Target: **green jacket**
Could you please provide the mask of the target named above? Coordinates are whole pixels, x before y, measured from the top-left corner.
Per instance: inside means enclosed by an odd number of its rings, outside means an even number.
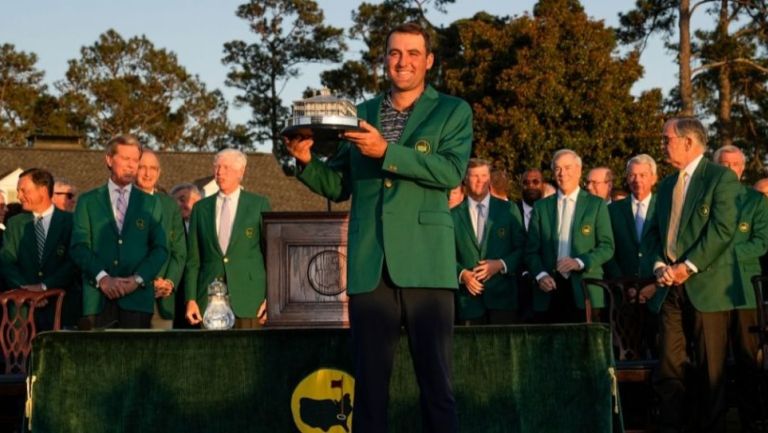
[[[202,315],[207,305],[207,291],[209,284],[219,277],[227,283],[231,307],[235,315],[240,318],[252,318],[256,316],[259,307],[265,297],[266,275],[262,245],[262,213],[270,211],[269,201],[264,197],[241,190],[226,256],[220,249],[216,227],[216,195],[204,199],[195,204],[190,219],[187,248],[188,256],[184,284],[186,301],[196,300]]]
[[[174,318],[175,308],[175,298],[177,289],[180,285],[186,261],[187,251],[185,228],[178,205],[172,197],[162,193],[155,194],[162,210],[162,218],[161,223],[166,236],[168,252],[168,258],[159,271],[157,277],[172,280],[175,289],[168,297],[156,299],[159,314],[163,319],[170,320]]]
[[[98,287],[95,278],[101,270],[113,277],[127,277],[138,274],[144,281],[143,285],[130,294],[118,299],[118,306],[123,310],[154,313],[154,293],[152,281],[168,258],[167,242],[161,223],[162,213],[158,200],[132,186],[122,231],[119,233],[115,220],[107,184],[84,193],[79,199],[74,213],[70,255],[82,271],[83,297],[83,315],[96,315],[102,311],[106,298]]]
[[[384,259],[393,282],[400,287],[457,288],[453,219],[447,205],[447,192],[459,184],[464,175],[471,150],[472,136],[472,110],[465,101],[438,92],[428,86],[415,104],[398,142],[390,142],[383,159],[366,158],[351,143],[342,143],[335,156],[325,164],[315,157],[297,177],[314,191],[336,202],[352,198],[348,234],[348,293],[352,295],[373,291],[380,281]],[[381,95],[358,106],[358,116],[380,130],[379,114],[383,99]]]
[[[48,288],[59,288],[69,291],[74,282],[77,269],[69,256],[70,240],[72,229],[72,214],[54,209],[44,246],[42,261],[38,257],[37,241],[34,224],[34,216],[30,213],[22,213],[11,218],[8,222],[4,243],[0,252],[0,270],[8,288],[17,288],[23,285],[43,283]]]
[[[736,298],[735,305],[736,309],[752,309],[756,308],[755,294],[751,280],[753,276],[761,275],[760,259],[768,250],[768,199],[759,192],[742,185],[740,194],[738,207],[740,211],[737,228],[732,245],[734,269],[737,273],[735,277],[737,285],[742,294],[742,298]]]
[[[521,262],[525,239],[522,217],[516,205],[490,196],[488,214],[484,230],[483,242],[479,245],[469,214],[469,203],[467,199],[450,211],[453,217],[456,242],[457,270],[457,279],[463,269],[472,269],[480,260],[493,259],[502,259],[507,267],[507,274],[498,273],[484,283],[484,292],[478,296],[471,295],[464,285],[460,284],[457,300],[458,307],[457,314],[460,320],[476,319],[483,316],[487,309],[504,310],[515,310],[517,306],[517,284],[516,273]]]
[[[732,170],[710,162],[703,157],[690,180],[683,207],[677,241],[678,263],[690,260],[699,270],[685,282],[685,290],[693,306],[701,312],[727,311],[733,309],[743,296],[735,281],[733,255],[729,249],[738,224],[737,200],[741,186]],[[679,174],[675,173],[662,180],[657,190],[657,208],[658,230],[661,247],[654,262],[670,263],[666,257],[665,248],[671,210],[673,190]],[[649,302],[649,306],[658,312],[669,290],[660,288]]]
[[[580,190],[576,203],[572,222],[571,241],[571,257],[580,259],[584,264],[584,269],[570,273],[575,305],[580,308],[585,308],[581,283],[582,278],[603,278],[603,264],[611,258],[614,252],[614,242],[610,219],[606,205],[602,199]],[[529,226],[525,259],[532,276],[536,277],[542,272],[547,272],[550,276],[555,277],[558,247],[558,219],[557,206],[558,194],[539,200],[535,203]],[[552,294],[536,288],[533,293],[533,303],[534,311],[548,311]],[[599,287],[589,286],[590,299],[594,308],[604,307],[604,294]]]
[[[616,253],[604,266],[608,278],[631,277],[642,278],[653,277],[653,262],[660,247],[660,242],[656,226],[656,194],[652,194],[647,210],[641,240],[637,238],[634,214],[632,210],[632,196],[609,204],[608,209],[611,221]]]

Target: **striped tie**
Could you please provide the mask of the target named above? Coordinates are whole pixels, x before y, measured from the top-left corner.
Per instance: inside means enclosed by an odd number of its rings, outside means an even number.
[[[43,224],[43,218],[42,216],[36,217],[35,222],[35,231],[37,243],[38,251],[38,257],[40,262],[42,262],[42,258],[45,244],[45,240],[46,236],[45,231]]]
[[[116,212],[115,217],[117,225],[119,231],[122,231],[123,224],[125,216],[127,205],[125,198],[125,189],[119,187],[116,191],[118,195],[116,202]]]

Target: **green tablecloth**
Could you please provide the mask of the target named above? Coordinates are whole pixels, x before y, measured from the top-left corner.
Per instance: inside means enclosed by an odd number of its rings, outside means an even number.
[[[348,330],[258,330],[254,331],[147,331],[61,332],[40,334],[34,344],[31,371],[33,378],[32,431],[57,433],[156,432],[210,433],[225,432],[345,432],[342,421],[334,421],[342,391],[339,383],[324,385],[338,394],[337,400],[315,401],[305,415],[316,428],[297,428],[291,408],[292,395],[301,381],[319,368],[332,368],[352,373]],[[609,329],[602,325],[481,327],[457,329],[454,342],[454,386],[462,432],[490,433],[495,432],[611,432],[613,410],[610,337]],[[390,393],[390,431],[396,433],[421,432],[417,391],[406,338],[402,337],[395,362]],[[348,379],[345,392],[351,392]]]

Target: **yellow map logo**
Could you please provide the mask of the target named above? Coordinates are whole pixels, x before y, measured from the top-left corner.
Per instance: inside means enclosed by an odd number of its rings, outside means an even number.
[[[354,378],[344,371],[333,369],[318,369],[304,378],[295,388],[291,400],[291,409],[295,425],[301,433],[348,433],[351,429],[351,421],[354,399]]]

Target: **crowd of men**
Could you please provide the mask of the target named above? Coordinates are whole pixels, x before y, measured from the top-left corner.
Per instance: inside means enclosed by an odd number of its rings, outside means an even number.
[[[460,99],[438,93],[423,81],[433,62],[428,33],[413,23],[395,28],[387,37],[387,71],[392,90],[359,106],[360,130],[344,133],[345,143],[330,161],[313,158],[311,137],[285,137],[287,147],[299,165],[298,179],[314,191],[336,201],[352,199],[348,237],[348,285],[356,377],[355,428],[367,432],[386,431],[387,386],[400,326],[406,327],[420,387],[425,431],[457,431],[455,402],[449,378],[453,325],[584,322],[587,299],[599,318],[607,300],[599,287],[589,287],[586,300],[580,283],[586,278],[629,277],[649,280],[636,296],[657,315],[659,366],[654,382],[661,401],[660,421],[664,431],[717,431],[723,427],[725,408],[724,366],[730,342],[739,368],[740,412],[746,426],[756,419],[757,336],[749,331],[758,317],[750,277],[761,274],[760,259],[768,250],[768,204],[766,179],[752,189],[739,183],[745,167],[745,155],[733,145],[718,149],[708,161],[706,129],[694,118],[673,118],[665,123],[661,136],[667,162],[677,171],[657,185],[657,164],[645,153],[627,160],[624,178],[629,194],[613,189],[615,177],[608,167],[595,167],[582,181],[582,159],[571,149],[558,150],[551,158],[554,185],[546,183],[541,169],[529,169],[521,175],[522,201],[508,202],[509,179],[489,162],[470,158],[472,136],[470,107]],[[28,169],[19,176],[18,194],[23,213],[4,221],[0,264],[5,287],[39,291],[51,288],[67,288],[65,325],[83,329],[199,326],[206,306],[208,285],[219,277],[227,283],[237,328],[257,328],[266,321],[265,274],[262,246],[262,213],[271,210],[268,199],[241,188],[247,160],[242,152],[226,148],[215,155],[212,169],[220,192],[206,198],[194,184],[175,185],[167,195],[156,188],[162,172],[160,158],[129,135],[115,137],[106,146],[105,162],[110,174],[103,185],[78,197],[74,186],[39,168]],[[41,327],[50,326],[52,305],[41,316]],[[685,405],[696,401],[695,412]]]

